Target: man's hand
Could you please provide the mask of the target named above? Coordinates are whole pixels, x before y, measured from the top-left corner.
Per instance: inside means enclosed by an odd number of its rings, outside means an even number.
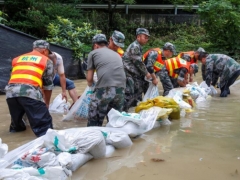
[[[158,79],[156,78],[154,79],[153,79],[152,83],[156,86],[158,83]]]
[[[189,82],[193,82],[193,77],[191,75],[189,78]]]
[[[62,92],[62,100],[65,99],[67,103],[67,100],[68,102],[66,90],[65,92]]]
[[[151,79],[151,74],[149,73],[147,73],[146,76],[147,79]]]
[[[89,87],[91,87],[93,83],[89,82],[87,83]]]

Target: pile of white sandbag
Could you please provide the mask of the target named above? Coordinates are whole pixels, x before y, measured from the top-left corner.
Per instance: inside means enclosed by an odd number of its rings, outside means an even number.
[[[6,152],[0,161],[0,179],[17,179],[21,177],[28,179],[57,179],[66,180],[71,176],[73,171],[75,171],[80,167],[93,158],[101,158],[113,156],[115,149],[125,148],[132,145],[132,141],[126,133],[113,128],[97,127],[87,127],[85,128],[76,128],[64,130],[55,130],[49,129],[45,135],[6,154]],[[0,147],[6,149],[4,145]]]

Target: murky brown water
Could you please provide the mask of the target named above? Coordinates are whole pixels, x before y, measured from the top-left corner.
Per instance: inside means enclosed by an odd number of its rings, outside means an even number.
[[[134,179],[153,180],[157,179],[174,180],[223,180],[240,179],[240,90],[240,83],[231,88],[231,94],[228,98],[213,97],[209,103],[199,106],[197,110],[178,121],[172,121],[172,125],[158,128],[151,131],[140,138],[133,140],[134,144],[131,148],[117,150],[113,157],[104,159],[92,160],[78,170],[72,177],[73,180],[83,179],[90,180],[111,180]],[[1,116],[0,127],[0,136],[4,143],[8,144],[10,150],[11,150],[31,140],[36,139],[30,128],[24,132],[12,134],[8,132],[10,117],[5,99],[5,96],[0,96],[0,112]],[[63,129],[72,127],[85,126],[87,122],[61,122],[62,115],[53,115],[55,129]],[[79,94],[84,91],[86,84],[85,80],[77,80],[75,82]],[[53,98],[60,93],[60,88],[55,88],[53,94]],[[160,158],[166,161],[154,162],[151,158]]]

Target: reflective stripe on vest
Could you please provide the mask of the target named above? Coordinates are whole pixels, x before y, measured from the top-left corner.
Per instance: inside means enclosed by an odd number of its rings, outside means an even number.
[[[118,47],[117,52],[120,56],[121,58],[123,56],[124,52],[120,47],[119,49]]]
[[[176,58],[172,58],[165,61],[166,69],[167,69],[169,73],[169,77],[170,76],[174,78],[177,78],[178,76],[179,75],[175,73],[174,70],[184,67],[187,68],[188,72],[189,72],[190,63],[185,60],[178,57],[174,57]]]
[[[143,61],[145,61],[145,60],[148,55],[150,51],[157,51],[158,53],[157,59],[156,60],[153,66],[154,67],[154,71],[157,72],[161,70],[164,66],[164,61],[162,59],[162,52],[160,48],[155,48],[148,50],[143,56]]]
[[[43,55],[37,51],[32,51],[32,52],[25,54],[13,59],[12,65],[13,67],[11,77],[9,83],[9,84],[14,83],[25,84],[29,84],[38,87],[38,86],[42,87],[42,76],[47,64],[48,57],[47,57]]]
[[[182,58],[184,54],[185,54],[189,55],[191,59],[190,60],[190,64],[197,63],[197,60],[195,60],[194,52],[195,53],[194,51],[189,51],[187,52],[183,52],[179,53],[178,57],[181,58]]]

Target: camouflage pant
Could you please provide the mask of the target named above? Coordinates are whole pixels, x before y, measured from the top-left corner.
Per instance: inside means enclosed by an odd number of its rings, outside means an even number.
[[[114,87],[105,87],[103,88],[99,88],[95,89],[95,90],[90,103],[89,106],[88,122],[87,126],[102,126],[102,125],[104,118],[111,109],[112,108],[113,108],[121,112],[123,108],[124,102],[124,88]]]
[[[165,67],[155,75],[159,76],[161,82],[164,90],[163,95],[164,96],[168,95],[168,94],[171,89],[179,87],[178,83],[176,78],[173,78],[168,75],[168,72],[166,68]]]
[[[139,77],[137,77],[127,76],[127,78],[125,94],[124,111],[128,112],[129,108],[133,106],[133,103],[139,100],[142,100],[142,96],[143,90],[144,82],[143,78]]]
[[[226,84],[222,86],[221,89],[220,97],[227,97],[228,94],[230,94],[230,90],[229,88],[236,80],[240,75],[240,70],[237,71],[229,78],[227,82],[224,83]]]
[[[201,68],[202,74],[202,78],[204,82],[206,79],[206,65],[204,64],[202,64]]]

